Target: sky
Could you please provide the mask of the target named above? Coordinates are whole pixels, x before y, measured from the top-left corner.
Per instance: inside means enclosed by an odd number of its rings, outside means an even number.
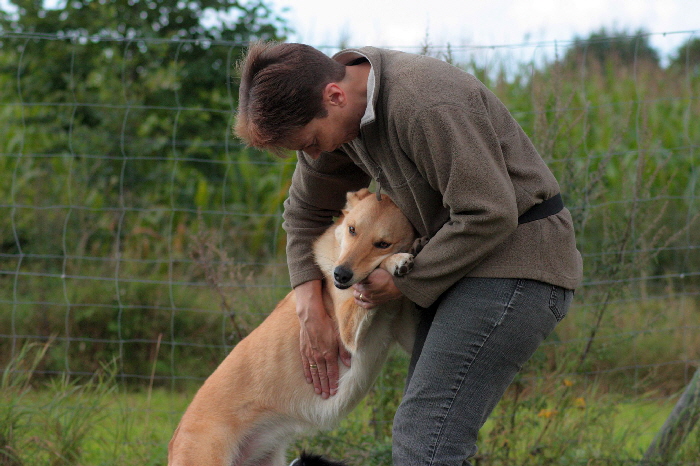
[[[448,43],[457,53],[489,46],[514,46],[525,60],[528,54],[554,54],[554,43],[564,46],[576,36],[585,37],[605,26],[609,30],[634,32],[641,28],[650,33],[650,42],[660,53],[663,61],[689,38],[700,37],[700,0],[340,0],[264,0],[286,19],[296,32],[289,39],[328,49],[330,54],[342,42],[352,46],[374,45],[409,50],[425,43],[444,48]],[[45,0],[47,6],[70,0]],[[7,7],[7,0],[0,0],[0,7]],[[528,49],[520,44],[530,44]]]
[[[270,0],[276,11],[288,9],[282,13],[296,31],[289,39],[317,46],[337,46],[343,40],[351,46],[372,45],[398,48],[417,47],[426,42],[444,47],[448,42],[452,47],[493,46],[540,43],[567,42],[576,36],[585,37],[604,26],[609,30],[634,32],[640,28],[653,34],[650,38],[651,43],[663,56],[673,52],[692,35],[682,31],[695,31],[694,37],[700,37],[700,0],[347,0],[340,2],[324,0]]]

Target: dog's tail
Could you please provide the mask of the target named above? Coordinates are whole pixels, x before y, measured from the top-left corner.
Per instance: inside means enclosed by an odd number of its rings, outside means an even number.
[[[317,455],[307,454],[306,452],[302,452],[301,456],[291,462],[289,466],[349,466],[343,462],[339,462],[331,461],[321,456]]]

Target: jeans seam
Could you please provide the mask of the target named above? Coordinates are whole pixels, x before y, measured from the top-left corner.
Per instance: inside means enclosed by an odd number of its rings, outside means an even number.
[[[488,334],[481,342],[476,353],[469,363],[459,375],[459,380],[452,390],[452,396],[449,401],[448,405],[443,408],[444,414],[440,421],[440,428],[436,436],[432,446],[432,451],[429,465],[433,465],[435,460],[435,456],[437,452],[438,445],[446,424],[445,420],[449,414],[459,391],[463,385],[463,383],[472,367],[473,363],[482,351],[484,346],[488,342],[496,328],[499,327],[506,315],[512,308],[513,301],[517,295],[519,295],[524,285],[523,279],[519,279],[516,284],[515,288],[511,294],[498,320],[491,328]]]

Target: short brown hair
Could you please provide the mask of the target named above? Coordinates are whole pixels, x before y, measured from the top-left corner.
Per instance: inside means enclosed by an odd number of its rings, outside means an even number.
[[[298,129],[306,125],[314,118],[327,116],[327,112],[323,106],[322,91],[328,83],[341,81],[345,75],[345,67],[311,46],[293,43],[258,42],[250,46],[245,57],[239,66],[241,81],[240,85],[238,113],[234,130],[236,134],[248,144],[254,147],[276,149]]]

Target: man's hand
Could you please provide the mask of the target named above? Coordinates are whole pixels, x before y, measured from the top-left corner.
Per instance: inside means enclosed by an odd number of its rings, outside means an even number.
[[[301,323],[300,334],[300,346],[302,363],[305,376],[308,383],[313,383],[315,391],[325,399],[336,394],[338,388],[339,372],[338,357],[346,366],[350,367],[350,355],[340,342],[336,325],[326,310],[323,301],[321,280],[314,280],[301,284],[295,288],[297,314]]]
[[[378,268],[371,273],[366,279],[358,283],[353,286],[354,292],[355,303],[360,306],[366,309],[370,309],[389,301],[401,298],[403,294],[395,285],[392,275],[384,269]]]

